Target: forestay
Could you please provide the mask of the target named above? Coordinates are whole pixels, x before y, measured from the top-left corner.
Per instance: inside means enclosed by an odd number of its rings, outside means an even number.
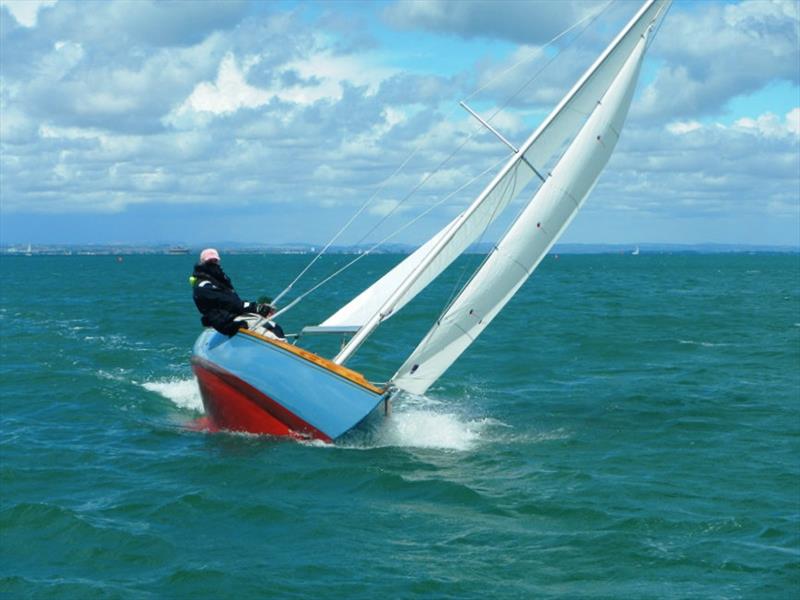
[[[396,387],[418,394],[424,393],[485,328],[527,279],[578,211],[608,160],[616,144],[633,95],[646,43],[646,36],[642,36],[617,76],[579,133],[543,185],[470,281],[391,380]]]
[[[519,149],[469,208],[453,220],[431,239],[362,293],[323,322],[324,327],[342,326],[363,327],[369,323],[372,328],[399,310],[423,289],[472,244],[535,175],[531,166],[541,172],[591,112],[598,99],[602,97],[616,76],[635,45],[668,0],[649,0],[579,80],[559,104]],[[354,342],[360,343],[370,331],[366,331]]]

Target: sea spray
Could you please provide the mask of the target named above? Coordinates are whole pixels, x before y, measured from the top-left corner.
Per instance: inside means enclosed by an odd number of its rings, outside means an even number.
[[[166,380],[147,382],[141,384],[145,389],[158,394],[171,401],[180,408],[187,409],[194,411],[203,411],[203,405],[196,379],[192,378],[188,379],[171,378]]]

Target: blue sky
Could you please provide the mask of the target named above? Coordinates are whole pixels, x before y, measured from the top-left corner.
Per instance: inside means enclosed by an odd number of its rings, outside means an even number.
[[[457,105],[462,98],[487,116],[557,53],[553,62],[493,121],[506,137],[520,144],[639,6],[636,2],[615,2],[585,31],[574,30],[541,55],[544,43],[607,3],[590,1],[452,0],[365,2],[149,2],[0,1],[0,241],[4,244],[85,243],[184,243],[195,246],[221,242],[324,243],[371,196],[374,202],[340,241],[353,244],[381,222],[368,239],[378,239],[503,158],[506,149],[488,134],[474,138],[457,162],[449,163],[421,192],[404,201],[408,192],[476,125]],[[574,243],[715,243],[800,245],[800,4],[794,0],[729,2],[676,0],[650,49],[631,113],[616,151],[587,204],[561,240]],[[485,181],[479,179],[395,240],[419,244],[469,201]],[[519,65],[473,98],[472,93],[510,65]],[[400,173],[383,183],[416,148],[413,158]],[[403,200],[389,220],[380,221]]]

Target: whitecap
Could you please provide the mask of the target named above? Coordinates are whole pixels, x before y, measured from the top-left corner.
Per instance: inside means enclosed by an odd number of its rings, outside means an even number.
[[[721,347],[730,346],[730,344],[724,343],[718,343],[706,342],[690,340],[678,340],[679,344],[690,345],[698,345],[704,347]]]
[[[429,397],[405,394],[393,400],[393,407],[390,416],[373,419],[369,425],[358,428],[336,443],[339,448],[364,449],[394,447],[464,451],[472,450],[483,440],[488,429],[499,422],[488,418],[469,418],[453,410],[453,404]]]
[[[486,419],[472,420],[464,420],[454,413],[438,412],[427,410],[410,410],[406,411],[396,411],[386,419],[382,427],[377,432],[376,439],[377,445],[422,448],[431,448],[464,451],[470,450],[477,445],[488,423]]]
[[[120,382],[127,381],[128,377],[123,370],[119,370],[119,372],[115,373],[100,369],[96,373],[99,378],[114,381]],[[73,364],[77,364],[75,361]]]
[[[157,393],[171,401],[178,407],[198,411],[203,411],[203,407],[202,400],[197,382],[194,378],[184,379],[172,378],[167,380],[147,382],[139,384],[149,391]]]

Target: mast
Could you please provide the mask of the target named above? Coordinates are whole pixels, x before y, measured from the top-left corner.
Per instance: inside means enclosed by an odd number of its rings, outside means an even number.
[[[556,107],[509,160],[491,182],[481,193],[465,212],[453,221],[416,268],[393,291],[333,360],[336,364],[342,364],[349,359],[382,322],[391,315],[397,305],[444,249],[503,180],[521,161],[535,172],[535,166],[524,155],[545,134],[567,106],[576,98],[599,69],[655,5],[663,5],[670,0],[646,0],[642,7],[562,99]],[[558,140],[560,131],[553,133],[547,141],[551,146]],[[613,80],[620,66],[609,77]],[[529,179],[535,174],[531,173]],[[545,151],[544,156],[549,156]]]
[[[611,155],[618,139],[634,93],[646,41],[643,37],[611,86],[545,182],[489,255],[486,260],[390,381],[395,387],[421,395],[449,368],[491,322],[526,281],[584,203]]]

